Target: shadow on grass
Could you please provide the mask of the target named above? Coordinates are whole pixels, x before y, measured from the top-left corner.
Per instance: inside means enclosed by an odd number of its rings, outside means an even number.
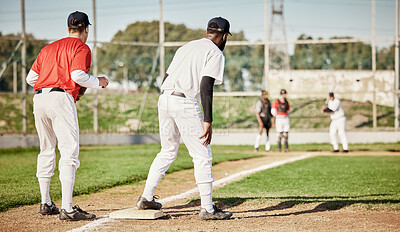
[[[277,205],[261,208],[238,211],[233,211],[233,213],[250,214],[239,218],[254,218],[271,217],[284,216],[308,214],[313,213],[339,210],[347,206],[355,204],[365,204],[369,205],[374,204],[400,204],[400,199],[354,199],[357,198],[380,197],[391,196],[395,196],[391,194],[374,194],[376,195],[354,196],[330,196],[314,197],[298,196],[276,197],[246,197],[214,198],[217,206],[222,209],[226,209],[238,206],[249,200],[254,200],[258,199],[263,201],[276,200],[280,201]],[[201,204],[199,199],[195,199],[185,204],[164,208],[170,210],[167,212],[174,215],[174,217],[185,216],[191,214],[198,213]],[[309,204],[312,203],[320,203],[312,209],[281,213],[269,215],[268,212],[283,210],[292,208],[298,205]],[[264,212],[267,214],[254,216],[250,213],[261,213]],[[192,208],[196,206],[196,210]]]

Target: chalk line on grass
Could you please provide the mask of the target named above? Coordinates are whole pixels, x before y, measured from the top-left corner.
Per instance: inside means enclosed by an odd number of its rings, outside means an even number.
[[[308,153],[301,156],[274,162],[269,164],[263,165],[259,167],[248,170],[244,170],[213,182],[213,187],[219,187],[226,184],[237,180],[245,176],[261,171],[276,167],[285,164],[297,161],[304,159],[309,158],[314,155]],[[79,228],[74,229],[69,232],[75,232],[88,231],[94,229],[99,226],[105,223],[114,221],[107,216],[101,218],[87,224]],[[173,201],[186,198],[193,194],[198,192],[197,187],[177,195],[171,196],[158,201],[163,204]]]

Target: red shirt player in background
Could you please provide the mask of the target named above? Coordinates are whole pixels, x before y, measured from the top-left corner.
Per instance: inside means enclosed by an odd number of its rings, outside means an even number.
[[[271,112],[274,117],[275,115],[276,123],[275,121],[276,128],[276,132],[279,133],[278,138],[278,151],[281,152],[281,142],[282,138],[284,138],[285,150],[285,152],[289,152],[288,141],[288,134],[290,127],[289,117],[288,112],[290,110],[290,106],[289,103],[286,98],[287,92],[285,89],[281,89],[280,94],[280,98],[275,100],[272,106]]]
[[[49,44],[42,49],[27,76],[27,83],[32,86],[36,94],[33,99],[34,106],[33,111],[35,118],[35,123],[40,143],[40,151],[37,161],[37,177],[39,182],[41,197],[40,214],[45,215],[59,214],[60,220],[83,220],[92,219],[96,216],[82,210],[77,206],[72,206],[72,196],[76,170],[80,164],[78,159],[79,151],[79,129],[77,113],[75,103],[84,92],[86,88],[105,88],[108,84],[108,79],[104,77],[95,77],[88,74],[91,63],[91,51],[86,44],[90,25],[88,17],[85,13],[76,11],[70,14],[67,21],[69,36]],[[60,178],[62,189],[62,202],[61,213],[51,200],[49,193],[50,180],[54,173],[56,158],[55,148],[57,141],[61,156],[59,163]]]

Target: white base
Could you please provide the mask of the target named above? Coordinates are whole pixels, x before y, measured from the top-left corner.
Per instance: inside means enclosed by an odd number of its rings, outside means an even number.
[[[139,210],[135,207],[136,208],[130,208],[113,212],[109,214],[109,218],[116,219],[156,219],[162,217],[163,217],[163,212],[160,210]]]

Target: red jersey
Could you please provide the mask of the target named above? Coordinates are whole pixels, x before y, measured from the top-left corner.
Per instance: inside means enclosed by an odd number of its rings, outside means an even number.
[[[89,47],[78,38],[71,37],[67,37],[54,42],[44,47],[39,54],[31,68],[35,72],[39,75],[37,82],[34,86],[34,90],[36,91],[43,88],[60,88],[65,90],[69,93],[76,99],[81,86],[73,81],[71,78],[71,72],[77,70],[82,70],[87,73],[89,72],[91,63],[91,52]]]
[[[288,116],[288,112],[290,108],[289,102],[285,99],[285,100],[283,103],[280,99],[276,99],[273,104],[272,107],[273,108],[275,108],[277,112],[277,116]]]

